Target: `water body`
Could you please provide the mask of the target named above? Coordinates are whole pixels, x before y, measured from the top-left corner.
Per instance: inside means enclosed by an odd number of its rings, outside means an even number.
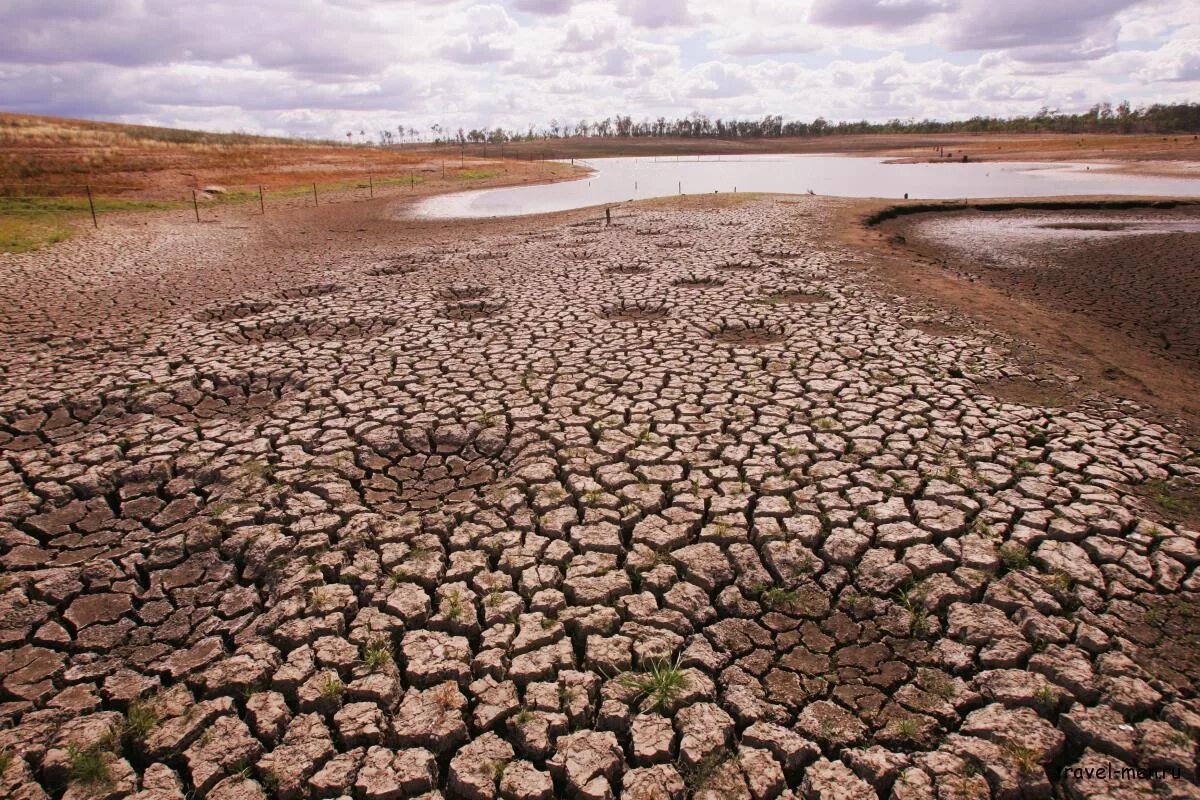
[[[891,198],[932,199],[1113,195],[1200,196],[1200,178],[1159,178],[1112,172],[1111,165],[1020,162],[889,164],[886,159],[827,155],[766,155],[728,157],[614,158],[575,160],[596,171],[586,178],[568,182],[457,193],[430,198],[417,206],[416,214],[445,218],[472,218],[543,213],[671,195],[737,191],[799,194],[811,191],[820,195]]]

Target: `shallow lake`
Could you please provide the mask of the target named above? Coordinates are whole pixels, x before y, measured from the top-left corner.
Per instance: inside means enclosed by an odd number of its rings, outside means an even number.
[[[927,199],[1038,197],[1069,195],[1113,195],[1200,196],[1200,178],[1173,178],[1141,176],[1112,171],[1111,165],[1022,162],[999,162],[912,164],[889,164],[885,158],[819,155],[764,155],[728,157],[610,158],[575,161],[596,171],[583,179],[558,183],[466,192],[434,197],[419,204],[415,210],[418,215],[438,217],[485,217],[543,213],[671,195],[739,191],[865,197]]]

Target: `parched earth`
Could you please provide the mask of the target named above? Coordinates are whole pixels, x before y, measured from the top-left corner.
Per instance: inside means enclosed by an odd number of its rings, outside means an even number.
[[[297,213],[282,224],[117,226],[42,253],[4,258],[0,344],[0,796],[15,798],[505,798],[883,798],[1194,797],[1200,714],[1200,563],[1193,500],[1200,462],[1176,433],[1102,397],[1044,408],[1010,341],[874,290],[856,254],[830,243],[836,200],[768,198],[710,207],[634,206],[608,229],[580,214],[451,228],[382,220],[379,204]]]

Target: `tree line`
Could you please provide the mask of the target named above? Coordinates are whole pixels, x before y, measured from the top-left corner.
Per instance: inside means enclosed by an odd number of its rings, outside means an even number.
[[[634,120],[630,115],[613,115],[597,121],[582,119],[575,123],[553,119],[545,126],[528,125],[526,129],[482,128],[451,130],[437,123],[424,130],[400,125],[394,130],[380,130],[377,143],[387,145],[411,142],[492,144],[577,137],[651,137],[751,139],[837,135],[914,133],[931,134],[976,133],[1200,133],[1200,103],[1155,104],[1135,109],[1127,100],[1115,106],[1108,102],[1096,104],[1086,112],[1071,114],[1044,107],[1034,115],[1005,117],[975,116],[964,120],[892,119],[885,122],[853,121],[830,122],[821,116],[809,122],[785,119],[780,115],[768,115],[758,119],[725,119],[697,113],[676,119],[663,118]]]

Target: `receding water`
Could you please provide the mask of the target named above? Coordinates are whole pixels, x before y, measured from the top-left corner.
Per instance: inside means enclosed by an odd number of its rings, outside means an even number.
[[[1003,162],[891,164],[884,158],[820,155],[765,155],[761,156],[658,158],[609,158],[576,161],[596,171],[583,179],[567,182],[466,192],[434,197],[417,205],[416,214],[437,217],[485,217],[543,213],[671,195],[738,191],[864,197],[927,199],[968,199],[1095,195],[1200,196],[1200,179],[1140,176],[1111,170],[1111,165],[1025,162]]]

